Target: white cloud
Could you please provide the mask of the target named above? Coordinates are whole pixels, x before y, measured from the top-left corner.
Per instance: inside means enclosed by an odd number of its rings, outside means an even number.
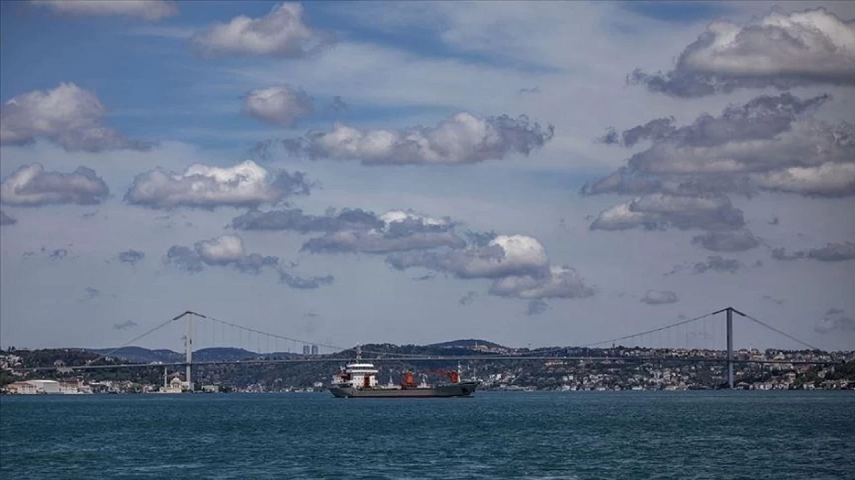
[[[748,229],[733,231],[709,231],[697,236],[693,237],[692,244],[699,245],[709,250],[720,252],[733,252],[749,250],[760,245],[760,240],[755,237]]]
[[[848,332],[855,331],[855,321],[850,317],[845,315],[845,311],[837,308],[830,308],[815,326],[815,331],[823,334],[836,331],[843,332]]]
[[[656,305],[677,303],[679,299],[678,295],[672,291],[668,291],[648,290],[640,302],[652,305]]]
[[[138,175],[125,196],[126,202],[150,207],[166,209],[181,206],[208,208],[214,208],[218,206],[257,206],[261,204],[276,204],[288,196],[293,195],[308,194],[311,188],[300,171],[293,174],[283,171],[272,174],[254,162],[248,160],[232,167],[218,167],[199,164],[190,165],[183,173],[167,172],[159,168]]]
[[[206,266],[231,266],[243,273],[258,274],[266,267],[279,269],[279,257],[265,256],[255,253],[247,255],[244,250],[241,237],[234,235],[223,235],[212,239],[196,242],[192,248],[177,245],[170,247],[164,259],[164,263],[172,265],[181,270],[193,273],[203,271]]]
[[[687,196],[669,195],[656,193],[635,198],[634,200],[612,207],[602,212],[591,225],[591,230],[624,230],[640,227],[651,230],[672,227],[683,229],[697,228],[709,230],[728,230],[740,228],[745,224],[742,212],[733,206],[728,198],[723,196]]]
[[[17,223],[17,219],[5,213],[4,211],[0,210],[0,225],[13,225]]]
[[[66,150],[100,151],[110,149],[147,149],[149,145],[136,141],[131,141],[111,128],[102,125],[102,120],[106,113],[106,109],[94,93],[79,87],[73,83],[61,83],[56,88],[46,91],[37,90],[16,96],[4,103],[0,109],[0,144],[24,144],[33,142],[38,138],[44,138],[62,146]]]
[[[596,293],[595,289],[586,285],[583,280],[574,269],[567,267],[553,267],[549,268],[548,274],[544,276],[534,276],[530,275],[520,276],[508,276],[495,280],[490,289],[491,294],[508,297],[527,299],[558,298],[584,298],[592,296]]]
[[[499,235],[481,246],[475,245],[466,248],[449,250],[440,252],[400,252],[389,255],[386,260],[392,267],[401,270],[414,267],[423,267],[431,270],[451,273],[460,278],[483,278],[494,279],[489,293],[499,296],[527,299],[554,298],[583,298],[595,295],[595,289],[587,286],[574,270],[568,267],[551,266],[543,245],[535,238],[524,235]]]
[[[163,0],[29,0],[34,5],[49,8],[55,12],[61,14],[88,16],[119,16],[134,17],[154,21],[173,16],[178,14],[178,5],[175,1]]]
[[[642,140],[651,140],[652,146],[631,156],[625,166],[606,178],[585,186],[584,192],[593,194],[606,192],[641,193],[656,191],[687,194],[706,191],[752,193],[761,188],[815,195],[841,196],[855,193],[851,187],[852,163],[855,158],[855,131],[851,123],[844,122],[834,125],[814,119],[813,112],[833,99],[827,94],[803,100],[788,93],[774,96],[759,96],[741,105],[732,105],[725,107],[719,117],[703,114],[690,124],[676,128],[673,119],[657,119],[622,132],[623,143],[628,146]]]
[[[650,90],[680,96],[697,96],[730,91],[736,88],[772,86],[786,88],[799,85],[822,84],[855,85],[855,20],[845,21],[821,8],[788,14],[774,11],[765,17],[743,26],[726,21],[712,22],[700,36],[682,52],[673,71],[663,74],[649,75],[636,70],[633,75],[634,80],[646,84]]]
[[[91,168],[79,167],[73,173],[46,172],[41,164],[24,165],[8,176],[0,185],[0,203],[11,205],[26,206],[40,206],[50,204],[97,204],[104,200],[110,192],[106,184]]]
[[[441,227],[446,228],[450,227],[452,223],[449,218],[437,218],[417,213],[411,210],[390,210],[379,217],[382,221],[386,223],[384,230],[388,231],[393,223],[398,223],[411,222],[420,223],[426,226],[433,227]]]
[[[266,88],[250,90],[244,98],[244,111],[251,116],[264,122],[289,127],[295,125],[299,120],[312,114],[313,110],[312,100],[303,90],[296,90],[284,85],[278,85]]]
[[[435,218],[411,211],[397,210],[388,211],[379,217],[357,210],[344,212],[337,218],[327,217],[328,222],[317,222],[319,229],[331,230],[321,237],[311,239],[303,245],[303,250],[318,253],[337,253],[355,252],[378,253],[401,252],[442,247],[463,248],[466,242],[453,231],[454,223],[447,218]],[[286,223],[291,224],[293,219],[289,219]],[[280,221],[274,223],[284,223]]]
[[[513,153],[527,155],[533,150],[541,147],[553,137],[554,127],[542,128],[538,123],[532,123],[525,115],[515,118],[504,115],[496,117],[480,117],[463,111],[431,128],[417,127],[404,130],[364,130],[336,122],[330,132],[309,132],[305,138],[284,140],[283,145],[293,153],[304,154],[314,158],[358,159],[365,164],[462,164],[501,159]]]
[[[283,3],[274,7],[270,13],[264,17],[254,19],[244,15],[237,16],[228,23],[214,25],[192,37],[191,42],[195,50],[205,56],[216,56],[230,54],[263,55],[282,57],[298,57],[306,55],[328,41],[325,35],[311,28],[303,22],[303,6],[298,3]]]
[[[501,256],[485,255],[463,255],[446,264],[450,270],[464,277],[498,277],[520,271],[533,271],[548,267],[548,258],[544,247],[537,239],[524,235],[499,235],[487,244],[487,250],[497,247],[501,249]]]
[[[257,275],[267,269],[277,271],[279,283],[295,289],[314,289],[334,283],[333,275],[301,277],[286,271],[280,263],[279,257],[273,256],[264,256],[258,253],[246,254],[244,249],[242,237],[235,235],[223,235],[210,239],[196,242],[192,248],[176,245],[170,247],[164,257],[163,262],[185,272],[196,273],[204,271],[208,266],[231,267],[240,272],[246,274]]]
[[[199,254],[206,262],[213,263],[225,263],[238,260],[245,256],[243,245],[242,238],[236,235],[224,235],[216,238],[200,242],[196,244],[196,249]]]
[[[758,185],[765,189],[810,195],[835,196],[845,196],[855,194],[855,163],[836,163],[828,162],[817,166],[805,167],[795,167],[755,174],[751,176]]]

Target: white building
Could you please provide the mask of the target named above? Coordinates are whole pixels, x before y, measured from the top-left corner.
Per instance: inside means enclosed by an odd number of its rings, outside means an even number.
[[[35,385],[27,382],[13,382],[15,383],[8,384],[5,388],[6,391],[12,394],[37,394],[38,392]]]
[[[25,382],[31,384],[37,389],[37,393],[56,394],[61,393],[60,388],[60,383],[54,380],[30,380]]]
[[[170,380],[168,384],[160,389],[159,393],[170,393],[168,394],[182,393],[186,388],[187,384],[180,377],[176,375]]]

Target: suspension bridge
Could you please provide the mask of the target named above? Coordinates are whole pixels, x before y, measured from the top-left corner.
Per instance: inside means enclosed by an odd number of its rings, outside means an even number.
[[[734,364],[769,364],[816,365],[836,363],[828,358],[767,358],[762,355],[738,355],[734,345],[735,317],[759,328],[764,335],[773,332],[803,350],[820,351],[820,349],[752,316],[730,307],[692,318],[685,319],[656,328],[578,346],[537,349],[512,349],[501,352],[476,352],[464,355],[431,355],[398,353],[361,348],[362,354],[371,357],[372,362],[492,361],[525,360],[598,362],[640,362],[674,360],[685,362],[726,364],[728,386],[734,387]],[[314,363],[345,363],[353,360],[354,347],[344,347],[263,331],[189,310],[163,322],[83,365],[63,366],[68,371],[106,369],[145,368],[184,369],[187,383],[191,385],[194,368],[215,365],[247,365]],[[184,320],[184,361],[107,364],[99,362],[159,331],[172,325],[180,324]],[[215,347],[233,347],[237,345],[255,350],[253,358],[204,360],[194,359],[194,354]],[[636,348],[633,355],[614,354],[615,346]],[[31,367],[30,371],[50,370],[58,368],[54,367]],[[321,347],[328,353],[318,354]],[[297,350],[302,346],[303,352]]]

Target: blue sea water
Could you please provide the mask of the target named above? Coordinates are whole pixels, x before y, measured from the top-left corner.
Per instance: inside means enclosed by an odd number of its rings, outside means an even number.
[[[34,478],[225,478],[490,479],[513,478],[550,479],[828,479],[855,478],[855,392],[567,392],[501,393],[479,392],[472,398],[440,399],[334,399],[328,393],[70,396],[0,397],[0,475],[3,479]]]

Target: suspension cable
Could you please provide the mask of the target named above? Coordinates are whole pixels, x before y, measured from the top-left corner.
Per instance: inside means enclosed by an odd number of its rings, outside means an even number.
[[[342,351],[355,349],[352,347],[346,347],[309,341],[301,339],[265,332],[240,325],[210,316],[206,316],[207,319],[247,331],[266,336],[295,342],[306,345],[317,345],[323,347]],[[410,357],[424,357],[424,354],[411,354],[384,352],[367,350],[361,349],[363,353],[401,357],[403,358]],[[436,356],[437,359],[442,356]]]
[[[137,341],[172,322],[178,318],[172,318],[162,323],[140,335],[126,342],[120,346],[115,348],[104,354],[100,354],[96,357],[86,362],[86,366],[102,358],[106,358],[117,351]]]
[[[703,319],[704,318],[714,315],[714,313],[707,313],[707,314],[689,319],[685,320],[661,327],[634,334],[597,342],[582,345],[578,348],[584,348],[609,343],[611,343],[636,337],[661,331]]]
[[[768,329],[780,334],[796,342],[813,350],[821,350],[821,349],[808,343],[801,340],[776,328],[749,315],[745,314],[744,316],[749,319],[763,326]]]

